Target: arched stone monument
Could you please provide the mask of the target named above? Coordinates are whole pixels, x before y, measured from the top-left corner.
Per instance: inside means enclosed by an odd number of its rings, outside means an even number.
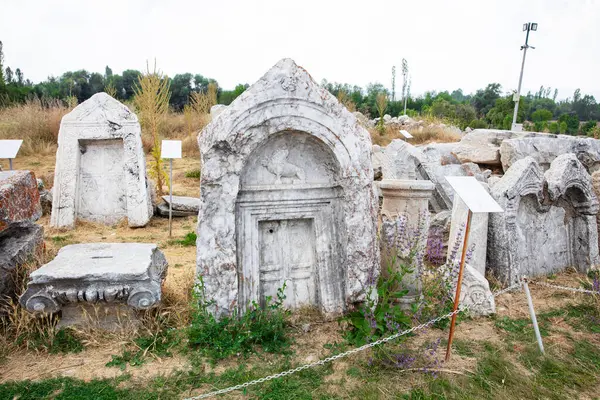
[[[138,227],[146,225],[152,216],[152,201],[146,179],[145,156],[142,145],[140,125],[135,114],[117,100],[104,93],[97,93],[62,118],[59,134],[53,192],[53,201],[51,223],[52,227],[73,227],[77,218],[107,224],[113,224],[126,217],[130,227]]]
[[[267,296],[276,296],[277,289],[286,284],[286,307],[314,306],[327,314],[337,314],[364,298],[366,288],[375,281],[378,274],[379,257],[376,234],[377,203],[372,187],[371,142],[369,134],[349,111],[326,90],[318,86],[307,72],[289,59],[283,59],[225,109],[198,137],[203,164],[197,246],[197,273],[202,276],[207,300],[214,301],[213,311],[218,315],[244,310],[252,301],[263,305]]]

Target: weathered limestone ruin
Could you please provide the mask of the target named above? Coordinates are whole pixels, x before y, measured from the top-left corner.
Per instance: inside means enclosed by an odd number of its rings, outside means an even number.
[[[251,300],[263,305],[267,296],[275,296],[277,289],[286,284],[286,307],[295,308],[311,304],[327,314],[337,314],[364,298],[366,290],[378,275],[379,255],[376,233],[377,203],[372,186],[371,141],[369,134],[349,111],[325,89],[318,86],[307,72],[289,59],[283,59],[225,109],[200,134],[199,143],[203,164],[197,246],[197,273],[203,277],[206,297],[215,301],[213,311],[218,315],[244,310]]]
[[[105,93],[97,93],[63,117],[59,133],[54,182],[51,221],[52,227],[73,227],[77,219],[85,220],[107,224],[113,224],[127,217],[129,227],[141,227],[148,223],[153,213],[150,192],[146,179],[145,156],[142,146],[141,131],[136,115],[125,106]]]
[[[107,329],[119,328],[121,323],[127,325],[136,320],[133,310],[145,310],[155,306],[161,301],[161,285],[167,273],[167,261],[155,244],[129,243],[85,243],[66,246],[60,249],[55,259],[31,273],[26,292],[20,298],[20,304],[32,313],[55,313],[62,310],[61,326],[94,324]]]
[[[599,264],[598,249],[598,233],[596,221],[599,205],[591,183],[591,177],[574,154],[568,153],[559,156],[552,161],[548,170],[544,174],[534,157],[525,157],[515,162],[500,180],[492,186],[492,195],[504,209],[505,213],[490,214],[488,240],[487,265],[505,283],[516,283],[522,275],[535,276],[548,274],[562,270],[568,267],[574,267],[583,272]]]
[[[39,194],[35,177],[31,171],[6,171],[0,173],[0,314],[8,301],[15,300],[15,284],[17,271],[19,267],[37,254],[43,242],[43,227],[34,223],[42,214]]]

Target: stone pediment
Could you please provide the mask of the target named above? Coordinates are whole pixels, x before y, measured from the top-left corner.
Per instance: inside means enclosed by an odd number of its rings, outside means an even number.
[[[64,116],[61,122],[62,125],[96,125],[113,124],[120,125],[136,123],[138,122],[137,116],[124,105],[104,92],[94,94],[91,98],[74,108],[71,112]]]

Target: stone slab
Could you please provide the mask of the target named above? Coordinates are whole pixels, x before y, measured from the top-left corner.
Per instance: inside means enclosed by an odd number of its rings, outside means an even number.
[[[472,216],[468,247],[470,257],[469,264],[481,274],[485,276],[487,247],[488,217],[488,213],[474,213]],[[464,244],[464,237],[466,224],[468,213],[468,208],[464,201],[458,196],[454,196],[454,203],[452,211],[451,227],[449,236],[448,249],[453,249],[452,254],[448,254],[448,262],[459,262]],[[450,260],[451,255],[459,260]],[[490,191],[487,187],[485,191]]]
[[[177,196],[172,196],[172,209],[179,211],[186,211],[191,212],[198,213],[199,210],[200,200],[201,199],[193,197]],[[170,203],[170,199],[169,195],[165,195],[161,198],[168,204]]]
[[[177,210],[173,209],[171,212],[172,217],[186,217],[199,215],[197,211],[185,211]],[[168,218],[169,216],[169,208],[168,204],[164,203],[162,203],[157,206],[157,214],[162,217]]]
[[[41,249],[43,241],[43,227],[30,222],[21,222],[23,223],[14,224],[8,229],[4,231],[0,234],[0,300],[7,298],[13,298],[15,294],[14,275],[17,267],[28,261],[31,258],[36,256]]]
[[[453,154],[459,159],[461,163],[470,162],[492,166],[501,166],[500,150],[500,146],[503,140],[524,136],[524,134],[517,132],[500,130],[484,129],[475,129],[465,135],[454,149]]]
[[[590,173],[596,170],[600,165],[600,140],[592,138],[575,137],[567,135],[538,134],[534,137],[515,138],[503,141],[500,147],[500,152],[503,170],[506,171],[517,161],[529,156],[536,160],[541,169],[545,171],[549,168],[553,160],[562,154],[569,153],[575,154],[577,158],[586,168]]]
[[[42,215],[42,211],[40,201],[40,197],[35,176],[31,171],[6,171],[0,173],[0,232],[8,228],[13,224],[28,221],[35,221]]]
[[[30,275],[32,283],[46,283],[58,280],[76,280],[87,281],[110,280],[137,280],[151,278],[154,254],[157,250],[157,245],[140,243],[86,243],[66,246],[60,249],[55,259],[34,271]]]

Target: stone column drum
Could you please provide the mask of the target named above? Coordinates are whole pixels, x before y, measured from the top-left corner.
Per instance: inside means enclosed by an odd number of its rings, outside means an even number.
[[[421,292],[422,261],[426,246],[429,227],[429,200],[435,188],[434,184],[428,180],[384,180],[379,183],[383,198],[381,232],[382,265],[383,273],[387,273],[388,264],[393,253],[397,258],[394,268],[398,268],[401,262],[411,262],[414,269],[412,273],[404,277],[402,284],[404,289],[408,289],[409,293],[400,300],[403,305],[408,306],[417,300]],[[417,249],[412,261],[408,258],[412,248]]]

